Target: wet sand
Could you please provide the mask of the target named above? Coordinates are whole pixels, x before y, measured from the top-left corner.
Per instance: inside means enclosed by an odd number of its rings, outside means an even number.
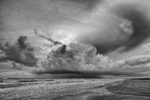
[[[137,78],[135,79],[9,79],[1,80],[0,85],[0,100],[49,100],[150,100],[150,79],[148,78]]]

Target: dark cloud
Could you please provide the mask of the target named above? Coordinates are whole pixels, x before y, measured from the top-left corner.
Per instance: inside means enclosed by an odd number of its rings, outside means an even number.
[[[125,49],[123,51],[131,50],[138,46],[149,38],[150,34],[150,19],[147,13],[148,10],[149,12],[149,6],[148,6],[144,3],[139,4],[140,1],[136,0],[135,1],[135,2],[130,1],[122,2],[119,0],[117,0],[113,2],[110,1],[109,3],[112,4],[108,9],[106,8],[105,8],[106,10],[109,14],[104,15],[106,16],[106,17],[112,14],[112,16],[116,15],[115,16],[124,20],[130,21],[131,25],[128,25],[125,30],[130,28],[128,27],[132,27],[132,34],[129,35],[129,37],[127,37],[125,41],[119,41],[118,39],[118,42],[113,42],[107,43],[107,41],[111,41],[111,39],[114,36],[118,38],[122,38],[122,36],[126,33],[121,31],[120,32],[121,36],[117,36],[112,32],[116,29],[115,28],[111,29],[108,25],[106,25],[103,29],[107,28],[107,31],[102,33],[99,31],[100,36],[102,37],[104,36],[100,34],[103,34],[104,34],[108,32],[113,35],[110,38],[110,39],[108,39],[104,37],[103,41],[101,40],[99,40],[99,44],[98,42],[94,43],[90,43],[92,44],[97,48],[99,53],[106,54],[108,52],[116,50],[118,48],[123,46]],[[109,24],[106,20],[104,23],[104,25]],[[115,24],[113,21],[114,25],[111,27],[115,26]],[[97,40],[95,37],[95,41]],[[99,6],[101,6],[100,4]],[[112,20],[114,20],[113,18]],[[110,29],[110,33],[109,31]],[[108,35],[107,37],[109,37]],[[100,39],[102,38],[98,38]]]
[[[119,47],[123,44],[129,39],[131,34],[132,34],[132,26],[130,22],[131,21],[126,20],[122,18],[117,17],[116,15],[112,15],[107,13],[106,15],[105,13],[106,18],[104,17],[99,20],[102,20],[98,23],[99,22],[95,22],[101,25],[100,26],[99,29],[92,31],[88,30],[92,33],[87,32],[89,33],[89,37],[88,35],[86,35],[82,38],[84,38],[83,41],[90,44],[94,45],[97,48],[98,52],[99,53],[104,54],[110,51],[114,50]],[[85,41],[84,40],[85,38]]]
[[[139,5],[135,6],[137,5],[123,4],[121,5],[120,5],[116,7],[114,7],[115,12],[114,10],[114,12],[119,16],[130,21],[131,21],[133,29],[133,33],[127,42],[123,44],[122,45],[126,46],[126,50],[129,50],[137,46],[143,42],[148,38],[149,38],[150,34],[150,20],[149,20],[147,15],[145,14],[147,13],[141,10],[143,8],[137,6],[141,6]]]
[[[20,36],[16,42],[16,43],[12,45],[8,42],[5,43],[5,45],[2,45],[2,43],[0,43],[1,45],[0,44],[0,49],[6,54],[0,58],[0,60],[1,62],[6,61],[11,61],[22,64],[28,66],[36,66],[37,60],[37,59],[34,54],[34,46],[33,48],[27,40],[27,36]]]

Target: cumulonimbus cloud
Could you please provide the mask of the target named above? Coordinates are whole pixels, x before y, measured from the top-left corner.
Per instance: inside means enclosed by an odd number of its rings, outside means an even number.
[[[50,51],[49,56],[44,59],[40,62],[39,67],[40,65],[41,70],[36,70],[35,73],[75,73],[91,73],[95,74],[99,73],[100,74],[104,72],[112,72],[110,73],[117,72],[128,72],[131,68],[133,71],[133,69],[137,70],[137,67],[139,72],[141,71],[139,70],[143,71],[143,69],[150,69],[150,67],[148,66],[143,67],[139,67],[139,65],[143,65],[149,63],[150,61],[150,57],[140,56],[139,56],[132,58],[127,59],[120,61],[114,61],[108,57],[100,54],[97,54],[97,52],[96,48],[91,45],[83,43],[71,43],[68,47],[64,46],[60,46],[58,49],[54,51]],[[134,72],[136,73],[135,70]]]
[[[123,50],[130,50],[135,47],[142,43],[148,38],[149,38],[149,20],[150,18],[146,15],[149,15],[142,9],[147,8],[148,12],[149,11],[149,7],[146,3],[146,1],[140,5],[138,4],[140,0],[133,0],[136,1],[132,3],[128,0],[125,3],[120,0],[116,0],[114,1],[108,0],[110,5],[105,8],[105,6],[103,6],[103,7],[104,13],[99,13],[98,15],[96,11],[95,12],[95,7],[103,5],[98,4],[95,6],[95,2],[90,10],[92,12],[87,12],[88,14],[84,16],[81,16],[81,19],[77,20],[77,22],[73,21],[69,22],[65,20],[63,24],[66,28],[62,27],[62,30],[61,35],[65,36],[66,32],[71,33],[71,32],[76,35],[76,33],[80,34],[85,33],[85,34],[89,34],[89,38],[93,38],[94,42],[92,44],[88,39],[83,42],[89,42],[89,44],[81,43],[81,41],[78,41],[78,43],[71,43],[67,45],[63,45],[63,44],[57,49],[50,51],[47,57],[43,58],[39,61],[38,62],[34,59],[33,59],[35,62],[32,64],[38,63],[38,65],[36,65],[42,69],[38,72],[48,73],[67,72],[97,72],[101,73],[103,71],[117,71],[117,70],[121,71],[130,69],[131,67],[136,69],[137,65],[141,65],[147,63],[149,63],[149,57],[143,57],[141,56],[133,58],[130,58],[126,60],[118,61],[116,62],[109,58],[103,55],[109,51],[119,48],[120,46],[124,46],[126,48]],[[57,18],[53,18],[49,21],[54,22],[59,19],[64,20],[64,17],[60,16],[57,16]],[[63,9],[68,9],[67,15],[72,14],[68,13],[74,10],[73,9],[69,10],[67,6],[66,8]],[[16,44],[12,46],[10,47],[18,49],[18,45]],[[62,0],[58,2],[60,2],[60,7],[64,7],[65,6],[61,4],[62,2]],[[82,2],[83,6],[85,1],[77,0],[78,2]],[[29,61],[29,63],[31,59],[25,60],[23,58],[23,61]],[[57,30],[61,31],[57,25],[56,30]],[[65,37],[61,37],[65,39],[70,35],[68,35]],[[37,15],[44,15],[39,12]],[[58,39],[57,32],[57,31],[55,35]],[[46,8],[43,8],[42,11],[45,9],[47,12]],[[42,19],[45,19],[45,16],[43,16]],[[106,20],[105,17],[110,17]],[[83,38],[86,38],[86,35],[84,35]],[[20,52],[17,54],[15,50],[16,55],[15,56],[19,54]],[[117,29],[117,32],[112,30],[114,30]],[[20,15],[19,18],[23,18]],[[114,43],[112,37],[114,37]],[[8,54],[9,58],[11,54]],[[21,59],[18,56],[17,59]],[[38,7],[40,8],[44,7],[43,5],[42,7]],[[80,18],[80,17],[78,17],[74,19]],[[108,21],[109,18],[113,18],[109,20]],[[93,15],[93,16],[88,16],[89,15]],[[13,24],[10,26],[14,26]],[[125,35],[125,37],[121,36]],[[67,2],[68,0],[64,1]],[[92,1],[87,0],[90,2]],[[32,5],[34,2],[33,0]],[[95,14],[95,17],[93,17],[94,15]],[[12,16],[15,18],[17,17]],[[12,51],[11,53],[14,54]],[[69,6],[71,2],[70,1]],[[73,37],[72,34],[71,37]],[[112,39],[112,41],[109,40]],[[145,4],[146,6],[144,7]],[[134,15],[132,16],[129,15]],[[27,26],[29,25],[28,23]],[[49,25],[52,26],[54,25]],[[99,36],[96,35],[98,34]],[[96,38],[97,40],[94,39]],[[27,51],[29,50],[24,50]]]
[[[114,61],[108,57],[101,54],[97,53],[97,49],[93,46],[89,44],[77,42],[75,42],[67,45],[63,44],[59,44],[56,48],[51,50],[47,56],[39,61],[36,61],[37,65],[34,63],[33,67],[37,67],[39,68],[34,68],[34,70],[32,70],[32,73],[39,74],[50,74],[55,73],[53,74],[62,73],[74,73],[79,74],[85,73],[100,74],[106,72],[114,73],[127,72],[132,72],[129,70],[133,70],[132,71],[135,69],[134,73],[136,73],[136,72],[138,68],[138,72],[145,70],[150,70],[150,66],[146,65],[150,62],[150,57],[148,56],[138,56],[131,58],[126,59],[119,61]],[[8,56],[6,57],[12,57],[12,55],[18,58],[16,58],[21,60],[20,62],[16,61],[17,60],[11,58],[11,60],[9,61],[14,61],[16,64],[17,62],[19,63],[28,66],[29,63],[30,64],[30,60],[29,62],[26,61],[27,64],[22,63],[21,61],[23,61],[22,56],[18,56],[18,54],[14,53],[16,49],[15,48],[17,48],[20,50],[18,46],[19,46],[18,42],[16,45],[9,46],[7,46],[12,48],[13,47],[14,49],[10,51],[12,53],[10,56],[10,53],[6,55]],[[21,48],[27,52],[26,49],[23,49],[25,47],[21,47]],[[24,55],[24,52],[20,51],[17,53],[22,52]],[[140,66],[138,65],[144,65],[146,66]],[[21,44],[19,44],[23,46],[25,45]],[[29,58],[31,57],[27,56],[25,57],[29,57]]]

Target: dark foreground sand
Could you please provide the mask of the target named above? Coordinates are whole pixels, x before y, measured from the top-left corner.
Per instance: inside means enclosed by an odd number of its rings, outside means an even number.
[[[150,100],[150,79],[142,78],[140,79],[125,79],[127,80],[121,79],[10,79],[2,80],[0,83],[0,100]]]

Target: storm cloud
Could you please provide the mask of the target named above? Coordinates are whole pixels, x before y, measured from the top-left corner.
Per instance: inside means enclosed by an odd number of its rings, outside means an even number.
[[[111,1],[111,0],[80,0],[45,0],[41,2],[40,0],[13,0],[15,1],[7,0],[2,0],[1,3],[0,18],[0,22],[1,36],[6,37],[11,40],[15,39],[15,37],[20,35],[27,34],[32,38],[31,30],[35,29],[39,29],[42,33],[50,36],[56,40],[66,43],[76,41],[80,41],[88,43],[94,45],[99,53],[106,54],[117,49],[121,47],[125,47],[124,51],[133,49],[138,46],[149,38],[149,16],[148,12],[150,8],[149,7],[149,1],[144,1],[142,4],[140,0],[132,0],[134,1],[126,0],[128,1],[115,0]]]
[[[150,57],[148,56],[138,56],[122,60],[118,61],[114,61],[108,57],[100,54],[95,53],[97,52],[96,48],[91,45],[83,43],[71,43],[68,47],[64,46],[60,46],[59,48],[54,51],[52,50],[48,55],[46,58],[39,62],[39,66],[40,70],[34,70],[33,73],[40,74],[62,74],[60,73],[81,74],[90,73],[94,75],[109,74],[115,74],[120,73],[120,75],[122,71],[122,74],[138,74],[138,72],[142,72],[145,71],[150,70],[150,66],[148,65],[150,61]]]
[[[117,4],[112,7],[112,12],[113,10],[115,14],[120,17],[128,20],[131,22],[133,30],[133,32],[129,39],[123,45],[126,46],[126,50],[129,50],[137,46],[143,42],[147,39],[149,38],[150,34],[150,19],[147,14],[146,12],[148,11],[144,11],[144,6],[146,5],[142,4],[141,5],[138,3],[139,4],[135,3],[128,3],[130,2],[122,4]]]
[[[99,53],[105,54],[112,51],[116,50],[117,48],[124,47],[124,52],[130,50],[131,50],[143,43],[149,38],[150,34],[149,35],[150,29],[150,20],[148,10],[149,12],[149,2],[146,2],[140,3],[140,0],[128,1],[129,0],[125,1],[116,0],[112,1],[109,1],[105,4],[99,4],[99,5],[96,10],[93,10],[92,16],[95,16],[87,19],[93,21],[90,23],[98,26],[99,24],[99,29],[95,29],[91,28],[92,31],[88,31],[87,33],[89,36],[88,38],[85,34],[85,36],[83,40],[86,42],[93,44],[98,50]],[[95,38],[94,36],[95,34]]]
[[[5,41],[8,41],[14,44],[9,47],[19,50],[19,51],[15,53],[11,51],[7,56],[13,55],[13,59],[21,59],[20,56],[20,48],[18,48],[18,41],[15,41],[17,37],[26,35],[30,41],[30,45],[37,45],[33,48],[38,51],[36,51],[35,55],[32,54],[32,49],[30,52],[32,56],[28,60],[24,59],[22,60],[26,63],[30,59],[32,67],[38,67],[36,71],[33,71],[33,73],[42,73],[44,74],[69,72],[72,73],[101,73],[105,71],[112,72],[116,70],[120,71],[127,70],[131,68],[136,69],[138,65],[142,65],[146,64],[150,62],[149,57],[141,57],[124,59],[121,61],[114,61],[106,55],[109,53],[114,52],[120,49],[121,53],[131,51],[142,44],[149,39],[150,31],[149,12],[150,8],[149,5],[150,1],[143,1],[143,3],[139,0],[129,0],[125,1],[119,0],[41,0],[2,0],[0,4],[0,37],[6,39]],[[58,41],[59,45],[55,46],[51,43],[48,42],[53,42]],[[34,33],[34,29],[39,33],[38,38]],[[42,56],[38,60],[33,56]],[[44,40],[40,37],[43,36],[47,40]],[[144,66],[148,69],[150,66]],[[25,65],[25,67],[29,67],[29,65]],[[141,71],[143,67],[138,69]],[[26,53],[29,51],[25,49]],[[51,41],[47,41],[49,39]]]

